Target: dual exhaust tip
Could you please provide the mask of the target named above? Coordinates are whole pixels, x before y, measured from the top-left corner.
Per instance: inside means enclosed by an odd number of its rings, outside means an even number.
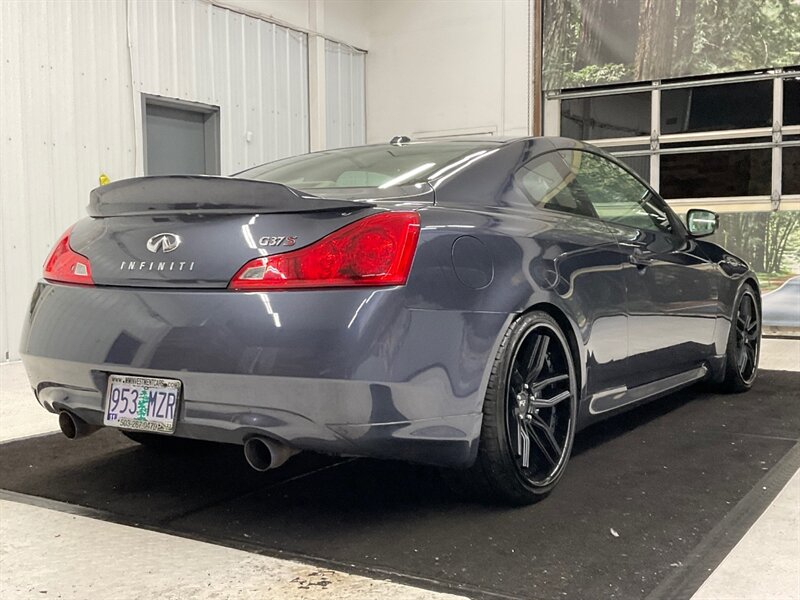
[[[292,456],[297,453],[297,450],[266,437],[260,436],[254,436],[246,439],[244,443],[244,456],[249,466],[255,470],[261,472],[276,468],[282,465]]]
[[[91,425],[79,417],[63,409],[59,414],[58,419],[59,426],[65,437],[72,440],[88,436],[100,427]]]
[[[262,472],[281,466],[298,451],[286,445],[263,436],[253,436],[246,439],[244,443],[244,453],[245,459],[250,467],[257,471]],[[96,431],[99,427],[88,423],[76,415],[63,409],[58,416],[59,427],[64,436],[71,440],[85,437]]]

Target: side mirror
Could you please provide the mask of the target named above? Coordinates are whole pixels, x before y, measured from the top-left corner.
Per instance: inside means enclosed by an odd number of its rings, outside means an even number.
[[[687,213],[686,220],[689,232],[693,237],[703,237],[711,235],[717,230],[719,223],[719,216],[715,212],[702,209],[691,209]]]

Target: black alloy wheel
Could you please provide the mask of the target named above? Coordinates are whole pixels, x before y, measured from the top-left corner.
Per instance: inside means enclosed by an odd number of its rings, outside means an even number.
[[[520,473],[532,486],[547,486],[558,473],[566,460],[574,427],[574,417],[570,400],[573,396],[569,359],[569,350],[559,337],[559,331],[546,322],[540,322],[531,327],[520,343],[513,359],[507,387],[506,417],[507,435]]]
[[[740,301],[735,325],[736,339],[736,366],[743,382],[750,384],[755,379],[758,362],[760,342],[760,322],[757,305],[753,292],[748,289],[743,294]]]
[[[536,311],[524,315],[514,322],[502,341],[491,375],[484,404],[483,422],[476,463],[464,473],[463,482],[485,499],[501,500],[516,505],[530,504],[546,497],[563,475],[572,447],[576,424],[578,389],[573,358],[567,338],[557,323],[549,314]]]
[[[725,378],[723,382],[723,388],[729,391],[739,392],[749,390],[757,377],[761,335],[761,318],[755,290],[749,285],[745,285],[737,302],[728,342]]]

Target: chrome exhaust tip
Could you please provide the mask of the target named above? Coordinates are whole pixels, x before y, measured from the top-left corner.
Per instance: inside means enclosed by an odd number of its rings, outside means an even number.
[[[265,437],[255,436],[247,439],[244,443],[244,456],[249,466],[255,470],[262,472],[279,467],[285,463],[290,457],[294,455],[297,451],[283,444]]]
[[[63,409],[59,414],[58,421],[60,429],[64,436],[71,440],[87,436],[100,428],[89,424],[79,417]]]

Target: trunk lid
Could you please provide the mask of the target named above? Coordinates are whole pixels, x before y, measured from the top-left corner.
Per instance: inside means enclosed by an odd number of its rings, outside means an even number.
[[[213,176],[183,175],[170,175],[127,179],[94,189],[90,194],[89,217],[104,217],[155,215],[178,213],[205,214],[233,214],[329,211],[353,206],[353,201],[337,199],[325,199],[299,191],[278,183]]]
[[[413,196],[382,193],[381,197],[352,200],[337,192],[337,198],[325,198],[309,194],[275,183],[219,177],[189,176],[168,176],[130,179],[92,190],[88,212],[91,217],[77,223],[71,232],[70,247],[90,260],[94,284],[113,286],[190,288],[225,288],[242,265],[255,258],[293,250],[309,245],[341,227],[375,212],[402,204],[403,210],[432,203],[433,190],[416,188]]]

